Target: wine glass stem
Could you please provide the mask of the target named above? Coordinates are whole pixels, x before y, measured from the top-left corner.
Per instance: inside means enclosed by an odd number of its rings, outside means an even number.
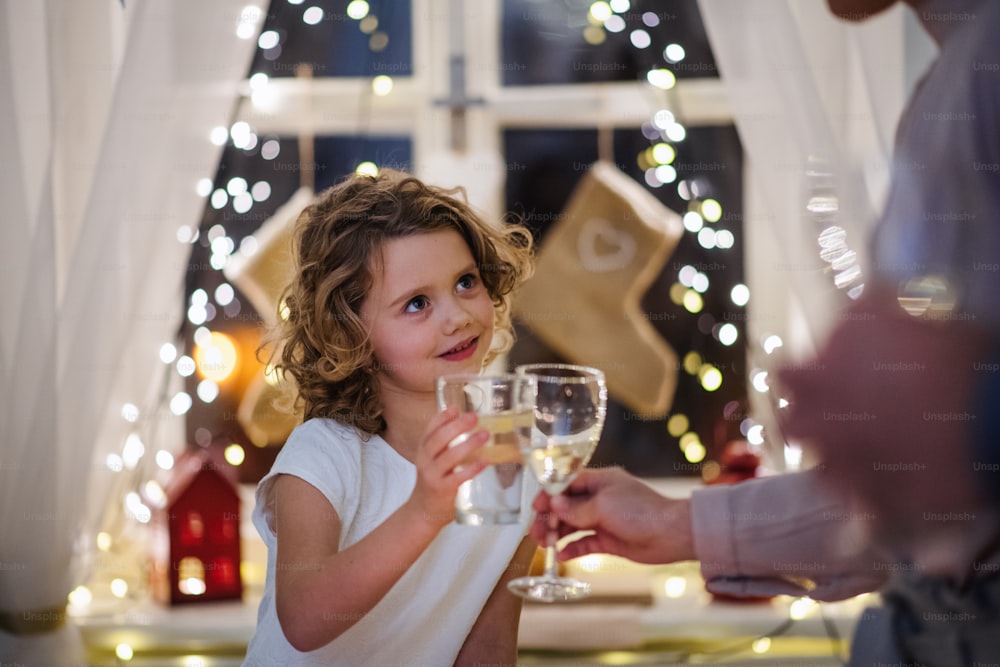
[[[548,529],[546,542],[544,566],[545,577],[554,578],[558,576],[557,563],[557,555],[556,546],[558,539],[558,529],[559,521],[558,517],[554,511],[550,511],[548,515]]]

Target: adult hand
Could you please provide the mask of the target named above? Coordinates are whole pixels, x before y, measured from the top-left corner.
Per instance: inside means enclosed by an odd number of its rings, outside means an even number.
[[[819,354],[808,363],[786,366],[779,374],[779,386],[791,393],[783,424],[786,437],[800,440],[816,449],[833,487],[860,500],[875,516],[879,540],[904,551],[927,535],[943,529],[962,531],[962,521],[973,520],[981,501],[974,476],[970,439],[977,417],[972,398],[986,340],[967,323],[955,321],[927,321],[907,315],[897,304],[894,291],[874,290],[844,312]]]
[[[560,561],[593,553],[607,553],[625,557],[636,562],[656,564],[694,559],[689,501],[667,498],[657,493],[643,482],[620,469],[583,470],[562,495],[551,497],[543,492],[536,497],[533,506],[537,513],[530,533],[541,544],[545,544],[548,512],[554,512],[560,521],[559,529],[560,537],[582,530],[593,532],[569,543],[559,553]]]

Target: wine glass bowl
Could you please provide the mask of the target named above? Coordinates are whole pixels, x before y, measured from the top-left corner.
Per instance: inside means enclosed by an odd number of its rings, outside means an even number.
[[[603,372],[595,368],[566,364],[532,364],[517,367],[516,374],[534,376],[537,386],[530,439],[521,442],[524,460],[545,492],[552,496],[562,493],[589,461],[600,437],[606,414],[607,391]],[[512,592],[535,601],[550,602],[576,599],[588,596],[591,588],[586,582],[557,576],[556,549],[558,519],[551,514],[545,549],[545,571],[543,575],[518,578],[507,585]]]

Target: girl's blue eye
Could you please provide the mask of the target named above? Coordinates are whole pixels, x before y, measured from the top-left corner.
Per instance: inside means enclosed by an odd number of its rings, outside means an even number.
[[[457,285],[460,290],[467,290],[475,287],[478,282],[478,278],[475,274],[469,273],[459,278]]]
[[[406,305],[404,311],[408,313],[417,312],[425,309],[428,304],[427,298],[423,296],[417,296],[410,300]]]

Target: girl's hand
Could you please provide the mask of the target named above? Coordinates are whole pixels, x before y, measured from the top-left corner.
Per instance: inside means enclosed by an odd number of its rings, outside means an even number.
[[[440,529],[454,519],[455,511],[455,498],[459,485],[475,476],[485,468],[486,464],[476,459],[473,454],[489,440],[489,432],[484,429],[473,430],[479,418],[473,413],[460,413],[452,407],[437,414],[430,420],[425,437],[417,452],[415,462],[417,473],[416,485],[409,501],[422,519]],[[453,447],[449,444],[463,434],[469,435]]]

